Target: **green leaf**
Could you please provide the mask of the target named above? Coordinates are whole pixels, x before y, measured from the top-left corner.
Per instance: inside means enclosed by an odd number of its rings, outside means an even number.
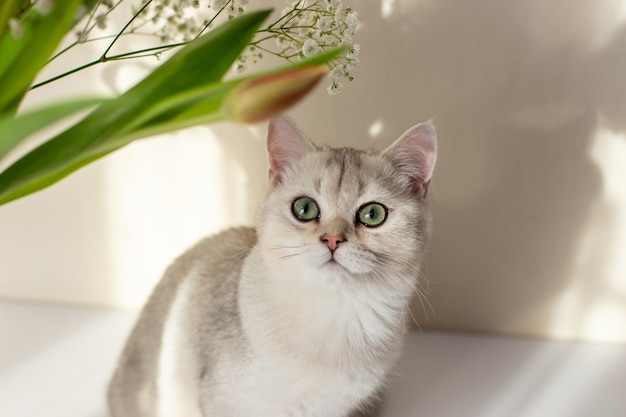
[[[203,123],[210,123],[221,120],[228,119],[237,120],[228,109],[224,108],[224,101],[231,92],[241,85],[254,80],[260,80],[282,74],[290,73],[298,69],[323,65],[336,58],[344,52],[346,48],[336,48],[323,52],[315,56],[270,70],[235,79],[218,85],[201,86],[167,98],[146,109],[139,120],[143,120],[142,129],[149,128],[156,134],[164,133],[170,131]],[[172,123],[172,127],[167,125]],[[160,126],[155,130],[155,126]]]
[[[322,75],[316,68],[326,64],[345,52],[345,48],[334,48],[309,58],[234,81],[229,88],[228,96],[221,96],[218,100],[213,96],[193,104],[172,121],[178,121],[186,119],[190,125],[207,122],[201,122],[204,113],[210,108],[222,113],[221,117],[245,123],[254,123],[268,118],[277,113],[278,107],[282,107],[281,112],[302,97],[301,93],[309,90],[305,87],[309,82],[313,82],[310,87],[314,86],[318,79],[315,74]],[[242,88],[246,90],[246,98],[241,94],[234,96],[239,89],[243,94]],[[252,95],[250,86],[256,85],[256,90]],[[296,71],[305,68],[310,70],[302,72]],[[224,100],[229,101],[225,106]],[[244,106],[243,100],[248,101]],[[293,92],[297,96],[292,96]],[[267,116],[262,114],[267,112]]]
[[[223,82],[221,78],[248,43],[268,13],[264,11],[235,18],[184,48],[135,87],[119,98],[104,103],[82,121],[25,156],[0,174],[0,205],[45,188],[83,166],[137,139],[196,125],[230,118],[239,121],[257,121],[259,117],[268,117],[284,109],[308,92],[325,72],[323,65],[346,50],[340,48],[260,74]]]
[[[135,128],[125,133],[110,137],[97,148],[104,154],[113,151],[137,139],[166,133],[202,124],[208,124],[228,119],[242,122],[246,122],[233,114],[232,103],[233,92],[249,83],[293,72],[299,69],[321,66],[336,58],[346,51],[343,47],[325,51],[315,56],[270,70],[231,80],[226,82],[208,83],[165,97],[149,106],[145,107],[134,119]],[[278,113],[275,105],[274,114]],[[230,99],[231,103],[225,104]]]
[[[189,44],[122,96],[104,103],[80,122],[34,150],[16,162],[0,174],[0,205],[7,202],[42,189],[92,161],[128,143],[120,142],[118,138],[126,136],[138,129],[145,120],[141,116],[144,110],[169,97],[203,85],[217,84],[254,35],[271,10],[264,10],[246,14],[230,20]]]
[[[14,147],[34,133],[76,112],[86,109],[102,102],[102,99],[90,99],[78,99],[56,104],[38,109],[16,116],[10,116],[0,117],[0,132],[2,132],[2,137],[0,140],[0,161]]]
[[[65,0],[61,3],[57,0],[51,12],[45,16],[40,15],[38,11],[32,8],[26,12],[20,22],[24,31],[19,40],[10,35],[5,36],[0,39],[0,84],[3,88],[0,92],[0,113],[14,113],[22,98],[36,76],[72,26],[76,12],[82,1],[78,0]],[[3,18],[6,6],[8,14],[12,5],[8,3],[2,6]],[[13,4],[16,0],[10,0]]]

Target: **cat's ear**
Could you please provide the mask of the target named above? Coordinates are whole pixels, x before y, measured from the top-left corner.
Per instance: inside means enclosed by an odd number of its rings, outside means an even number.
[[[412,192],[421,196],[426,196],[436,161],[437,147],[437,142],[435,128],[430,122],[416,125],[408,130],[398,139],[393,144],[383,151],[382,155],[391,161],[396,169],[397,174],[405,176],[409,181]]]
[[[282,176],[287,168],[301,158],[304,154],[313,149],[313,145],[303,137],[293,122],[286,115],[270,120],[268,128],[267,145],[269,164],[269,179],[274,184],[278,184]]]

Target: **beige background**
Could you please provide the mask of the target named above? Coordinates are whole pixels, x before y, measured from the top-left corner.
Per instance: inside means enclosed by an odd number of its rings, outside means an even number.
[[[361,65],[342,95],[330,98],[322,87],[290,113],[316,143],[382,149],[411,125],[434,117],[440,135],[440,157],[432,187],[435,233],[425,270],[428,281],[423,284],[431,308],[416,301],[414,312],[420,326],[548,337],[626,343],[626,31],[626,3],[622,0],[528,0],[524,1],[374,0],[356,4],[362,26],[355,40],[361,44]],[[256,203],[264,192],[267,165],[264,154],[265,125],[243,127],[221,124],[136,143],[68,178],[47,191],[0,208],[0,297],[137,309],[172,258],[200,237],[232,225],[252,224]],[[29,105],[88,90],[106,93],[122,90],[146,70],[147,63],[134,62],[123,67],[101,67],[32,94]],[[270,0],[255,1],[251,5],[273,4]]]

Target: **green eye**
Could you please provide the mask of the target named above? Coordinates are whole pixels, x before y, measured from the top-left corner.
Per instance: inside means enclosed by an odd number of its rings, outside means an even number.
[[[292,212],[296,218],[302,221],[310,221],[318,218],[320,213],[317,203],[313,200],[307,197],[302,197],[295,200],[292,206]]]
[[[383,224],[386,219],[387,215],[387,211],[386,207],[379,203],[371,202],[373,203],[368,203],[362,206],[357,213],[357,221],[362,224],[369,227],[375,227]]]

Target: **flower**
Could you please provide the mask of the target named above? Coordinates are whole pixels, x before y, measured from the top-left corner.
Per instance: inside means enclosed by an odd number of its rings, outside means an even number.
[[[342,7],[342,1],[340,0],[327,0],[329,9],[341,9]]]
[[[48,15],[52,10],[54,6],[54,1],[52,0],[38,0],[33,3],[33,8],[43,15]]]
[[[18,19],[16,18],[11,18],[8,23],[10,32],[14,39],[20,39],[23,35],[23,29]]]
[[[228,94],[222,106],[222,111],[227,114],[233,120],[243,123],[253,123],[270,118],[280,113],[299,100],[313,88],[328,70],[322,65],[295,69],[288,72],[266,76],[258,79],[243,82]]]
[[[358,16],[357,12],[353,11],[350,11],[346,17],[346,20],[347,30],[350,34],[354,34],[358,25]]]
[[[210,7],[215,9],[219,9],[225,7],[229,2],[229,0],[211,0],[209,6]]]
[[[313,39],[309,39],[304,42],[302,49],[302,53],[306,58],[316,55],[319,51],[319,47],[318,43],[314,40]]]
[[[349,53],[345,57],[349,60],[358,60],[358,58],[360,51],[360,45],[358,44],[354,44],[351,49],[350,47]]]
[[[100,0],[91,11],[85,12],[74,28],[78,45],[100,38],[114,38],[113,43],[122,36],[137,35],[154,37],[160,44],[147,53],[137,53],[136,56],[152,55],[156,57],[172,47],[193,40],[223,21],[244,13],[251,0]],[[359,63],[359,46],[353,44],[353,36],[358,27],[358,14],[341,0],[285,0],[287,6],[277,20],[261,29],[257,37],[236,61],[236,70],[243,71],[266,55],[274,55],[289,61],[312,57],[323,51],[340,46],[345,46],[345,53],[329,63],[332,76],[330,91],[335,94],[341,91],[340,78],[353,79],[352,73]],[[107,28],[117,19],[108,19],[123,1],[130,1],[132,18],[119,35],[114,28]],[[31,0],[41,8],[52,7],[53,0]],[[13,22],[11,28],[12,34],[20,34],[18,23]],[[135,54],[123,53],[124,58]]]
[[[344,86],[340,83],[336,81],[333,81],[333,82],[327,89],[328,94],[332,95],[336,95],[340,93],[342,91],[343,87]]]
[[[163,42],[172,43],[187,42],[201,35],[215,23],[221,22],[226,18],[235,17],[245,12],[245,7],[251,0],[180,0],[176,1],[170,0],[132,0],[133,4],[133,13],[139,13],[130,26],[129,33],[148,34],[155,36]]]
[[[97,15],[95,19],[97,27],[100,29],[105,29],[106,27],[106,21],[107,15],[104,13],[100,13],[102,14]]]
[[[320,32],[327,32],[331,30],[332,26],[333,20],[331,17],[327,16],[322,16],[317,20],[316,27]]]
[[[358,45],[353,45],[352,37],[358,27],[358,13],[349,7],[344,7],[342,0],[287,0],[288,7],[284,9],[279,20],[268,27],[267,33],[273,35],[277,47],[268,46],[263,42],[271,37],[264,37],[253,44],[274,55],[290,60],[314,56],[323,50],[343,45],[347,46],[345,55],[337,59],[330,64],[332,83],[328,90],[334,95],[341,91],[342,85],[337,80],[341,78],[353,79],[351,72],[359,65],[358,55],[359,49]]]

